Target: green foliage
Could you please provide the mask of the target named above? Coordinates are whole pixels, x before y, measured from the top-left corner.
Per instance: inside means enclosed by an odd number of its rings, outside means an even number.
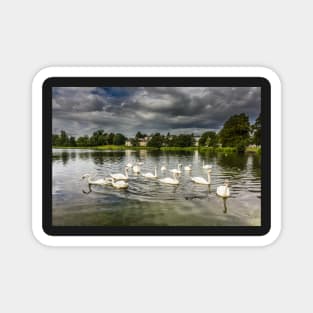
[[[241,114],[231,116],[225,123],[223,127],[219,134],[219,138],[221,143],[223,147],[236,147],[238,151],[241,151],[243,146],[245,147],[249,144],[249,139],[250,125],[248,116],[243,113]]]
[[[163,142],[163,137],[159,134],[161,133],[157,133],[153,135],[152,135],[151,139],[148,141],[147,146],[149,147],[153,147],[160,148],[162,146]]]
[[[218,145],[218,137],[216,133],[217,132],[212,131],[208,131],[204,133],[203,133],[200,138],[199,141],[199,146],[213,147],[217,147]]]
[[[76,145],[75,144],[75,138],[73,137],[69,137],[66,132],[62,130],[60,134],[61,135],[53,134],[52,137],[52,145],[55,146],[70,146],[72,144]]]
[[[260,114],[253,125],[251,127],[252,134],[251,143],[257,145],[257,146],[261,145],[261,114]]]
[[[71,136],[69,140],[69,146],[76,146],[76,142],[75,137]]]
[[[244,153],[246,149],[247,143],[247,141],[243,140],[239,142],[238,142],[236,146],[236,149],[238,153]]]
[[[189,147],[194,145],[195,143],[194,137],[193,135],[185,134],[181,134],[179,135],[174,137],[171,142],[173,146],[182,147]]]
[[[166,146],[159,148],[163,151],[194,151],[198,149],[199,148],[194,146],[188,147],[167,147]]]
[[[139,140],[135,138],[131,138],[130,141],[132,146],[137,147],[139,146]]]
[[[145,134],[143,134],[139,131],[138,131],[135,136],[135,139],[138,139],[136,140],[141,139],[147,137],[147,135]]]
[[[234,147],[199,147],[199,151],[202,152],[219,152],[228,154],[229,153],[233,153],[237,151],[238,150]]]
[[[89,146],[89,138],[86,134],[86,136],[80,137],[77,139],[76,145],[79,146],[83,147],[88,146]]]
[[[113,144],[116,145],[124,145],[126,140],[126,137],[122,134],[118,133],[114,135],[113,140]]]

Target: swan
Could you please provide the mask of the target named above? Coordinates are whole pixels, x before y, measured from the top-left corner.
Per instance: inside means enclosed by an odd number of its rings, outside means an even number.
[[[128,178],[128,169],[129,168],[125,167],[125,175],[121,173],[111,174],[109,175],[115,180],[128,180],[129,176]]]
[[[225,180],[224,185],[218,186],[216,192],[217,195],[223,198],[228,198],[230,196],[229,181],[227,180]]]
[[[178,164],[178,165],[177,169],[171,169],[170,172],[177,174],[181,174],[181,170],[182,164]]]
[[[120,180],[116,181],[112,180],[112,183],[111,181],[112,186],[118,189],[124,189],[128,188],[129,184],[125,181],[124,180]]]
[[[106,178],[107,182],[107,184],[109,184],[118,189],[124,189],[128,188],[129,184],[126,181],[122,180],[115,181],[114,179],[110,177],[111,178]]]
[[[203,162],[203,169],[211,169],[212,167],[212,165],[208,164],[205,165],[204,163],[204,159]]]
[[[137,165],[138,163],[137,164],[133,166],[133,172],[136,173],[140,173],[141,169],[139,165]]]
[[[103,179],[104,178],[100,178],[95,180],[96,175],[92,176],[91,174],[84,174],[82,177],[82,179],[88,178],[88,184],[91,185],[106,185],[110,184],[110,183],[107,178]]]
[[[138,165],[141,166],[145,163],[143,162],[137,162]]]
[[[187,165],[189,166],[185,166],[184,169],[186,171],[191,171],[192,169],[192,165]]]
[[[211,183],[211,170],[208,170],[208,179],[206,180],[205,178],[201,177],[191,177],[191,179],[194,183],[206,185],[210,185]]]
[[[157,169],[155,166],[155,173],[154,174],[150,172],[146,173],[143,173],[142,176],[146,178],[157,178],[158,177],[157,174]]]
[[[133,166],[134,165],[130,162],[128,163],[127,163],[126,167],[128,168],[132,168]]]
[[[162,183],[174,185],[178,185],[179,184],[179,180],[177,178],[177,174],[175,173],[173,173],[174,178],[168,177],[158,180]]]
[[[164,164],[161,168],[161,171],[166,171],[167,169],[165,165]]]

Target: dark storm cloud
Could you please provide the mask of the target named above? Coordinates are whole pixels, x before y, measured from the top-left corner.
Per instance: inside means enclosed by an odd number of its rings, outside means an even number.
[[[107,132],[121,132],[128,136],[132,136],[139,130],[146,133],[163,132],[181,133],[185,132],[199,134],[206,130],[219,130],[227,119],[234,114],[245,113],[249,115],[251,121],[254,121],[260,112],[261,99],[260,98],[260,87],[134,87],[106,88],[78,87],[58,87],[53,89],[53,131],[58,132],[63,129],[72,135],[91,134],[94,130],[103,129]]]

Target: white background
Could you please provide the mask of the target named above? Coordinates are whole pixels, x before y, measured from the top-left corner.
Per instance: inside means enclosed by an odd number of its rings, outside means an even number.
[[[39,1],[2,1],[0,5],[0,78],[1,101],[0,110],[1,122],[0,185],[1,195],[0,218],[0,264],[1,312],[206,312],[239,312],[312,311],[311,288],[313,259],[311,238],[312,234],[311,168],[312,120],[312,10],[309,1],[202,1],[158,1],[154,3],[146,1],[55,1],[51,2]],[[280,238],[272,246],[261,248],[46,248],[34,240],[31,231],[31,82],[37,70],[50,65],[255,65],[271,67],[280,75],[283,85],[283,228]]]

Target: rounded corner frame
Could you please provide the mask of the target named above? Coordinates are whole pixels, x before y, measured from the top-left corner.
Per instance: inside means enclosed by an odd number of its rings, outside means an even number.
[[[200,247],[205,246],[219,247],[226,246],[267,246],[274,243],[278,239],[281,232],[281,213],[282,209],[281,192],[281,173],[282,127],[281,114],[282,110],[281,99],[281,82],[277,73],[268,67],[48,67],[42,69],[34,76],[32,84],[32,231],[35,238],[42,244],[46,246],[186,246]],[[145,76],[149,77],[184,76],[245,77],[251,76],[264,78],[270,86],[271,92],[271,191],[275,190],[275,193],[271,192],[271,224],[268,231],[264,235],[258,236],[144,236],[52,236],[44,230],[42,223],[42,129],[42,89],[46,80],[55,77],[69,77],[118,77],[129,76],[134,77]]]

